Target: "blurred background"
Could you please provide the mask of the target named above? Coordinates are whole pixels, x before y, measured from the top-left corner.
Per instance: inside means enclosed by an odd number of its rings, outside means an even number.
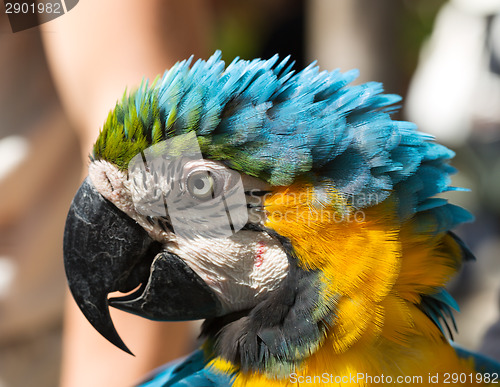
[[[453,164],[461,171],[454,177],[454,185],[470,188],[471,193],[453,192],[447,197],[475,213],[477,221],[456,230],[477,256],[477,263],[467,263],[449,288],[462,307],[456,316],[459,333],[454,337],[460,345],[500,358],[499,292],[500,288],[500,0],[286,0],[244,2],[232,0],[181,0],[140,2],[136,0],[81,1],[69,13],[35,28],[13,33],[2,3],[0,27],[0,387],[53,386],[124,386],[162,363],[193,350],[197,332],[196,323],[155,323],[114,312],[116,328],[137,357],[124,354],[100,337],[81,316],[67,296],[62,259],[62,237],[66,213],[74,193],[85,176],[89,151],[102,123],[126,87],[135,88],[144,77],[152,79],[177,61],[192,55],[206,59],[215,49],[221,49],[227,64],[236,56],[246,58],[292,55],[298,70],[316,59],[324,70],[360,68],[361,76],[357,81],[383,81],[386,91],[405,96],[398,118],[415,121],[421,129],[458,152]]]

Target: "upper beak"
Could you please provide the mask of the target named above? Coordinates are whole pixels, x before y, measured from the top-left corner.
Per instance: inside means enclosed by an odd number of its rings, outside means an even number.
[[[116,331],[109,313],[109,305],[150,319],[177,321],[213,317],[222,314],[222,308],[219,300],[206,284],[189,266],[176,255],[163,251],[161,245],[153,240],[141,226],[103,197],[87,178],[80,187],[69,209],[64,236],[64,258],[66,274],[71,292],[80,309],[91,324],[108,340],[126,352],[131,353]],[[135,292],[120,298],[108,299],[108,294],[115,291],[128,292],[138,288]]]

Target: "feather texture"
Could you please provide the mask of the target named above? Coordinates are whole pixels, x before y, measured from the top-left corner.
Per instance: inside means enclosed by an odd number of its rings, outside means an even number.
[[[454,153],[441,145],[432,142],[432,137],[418,132],[413,123],[393,121],[389,116],[400,96],[383,94],[382,85],[374,82],[353,86],[348,85],[358,76],[355,70],[346,73],[321,71],[313,64],[295,74],[287,57],[279,63],[277,55],[267,61],[258,59],[247,61],[236,59],[226,67],[218,51],[208,61],[198,60],[191,66],[192,59],[178,63],[150,85],[146,82],[136,91],[122,99],[108,117],[95,144],[92,158],[109,160],[124,170],[134,155],[163,139],[195,130],[204,155],[210,159],[223,161],[232,168],[279,186],[289,185],[302,175],[314,176],[326,184],[333,184],[338,191],[353,198],[359,207],[368,207],[384,201],[394,189],[400,203],[399,212],[402,219],[411,216],[429,197],[449,189],[449,174],[453,170],[446,164]]]
[[[264,200],[266,215],[264,226],[288,242],[300,270],[318,273],[314,299],[300,300],[301,295],[311,293],[297,291],[305,282],[290,285],[297,298],[280,308],[279,319],[270,326],[255,327],[236,323],[218,333],[205,353],[197,352],[181,365],[161,371],[147,385],[228,385],[234,382],[234,386],[289,385],[283,375],[296,371],[298,375],[320,375],[326,370],[341,376],[355,373],[403,375],[427,375],[429,370],[440,372],[472,372],[474,361],[461,359],[444,338],[454,325],[452,310],[459,308],[444,288],[445,283],[472,254],[450,230],[459,224],[473,219],[467,211],[435,196],[449,190],[458,190],[450,185],[450,175],[455,171],[448,163],[454,154],[447,148],[434,142],[432,137],[419,132],[413,123],[391,120],[391,114],[401,97],[383,93],[382,84],[373,82],[352,86],[358,72],[320,71],[314,63],[297,73],[291,70],[290,58],[247,61],[236,59],[226,67],[219,51],[207,60],[179,62],[151,84],[144,82],[138,90],[123,98],[109,115],[94,146],[92,158],[107,160],[124,170],[136,154],[165,139],[194,131],[205,158],[222,162],[231,168],[265,181],[273,187]],[[259,352],[234,351],[242,356],[239,362],[224,356],[206,355],[228,336],[242,349],[250,336]],[[300,331],[301,325],[294,312],[307,320],[310,336],[288,334],[282,329],[286,324]],[[241,321],[253,321],[258,307]],[[273,310],[271,301],[264,310]]]

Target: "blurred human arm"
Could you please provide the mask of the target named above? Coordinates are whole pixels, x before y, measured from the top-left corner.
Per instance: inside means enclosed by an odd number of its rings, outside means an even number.
[[[80,1],[77,6],[65,15],[43,25],[43,39],[54,79],[65,107],[81,132],[83,154],[87,155],[107,114],[124,92],[125,88],[132,89],[138,86],[143,78],[152,80],[179,60],[191,56],[207,56],[211,50],[211,36],[210,13],[207,2],[197,0],[177,1],[150,0],[146,2],[131,0],[108,0],[104,2],[95,0]]]
[[[129,90],[138,86],[143,78],[152,80],[178,60],[194,55],[205,56],[210,50],[210,17],[207,2],[194,0],[184,1],[168,1],[152,0],[145,2],[126,0],[88,0],[81,2],[67,14],[43,25],[43,39],[54,79],[64,106],[79,133],[82,155],[86,159],[100,127],[117,100],[123,93],[126,86]],[[73,301],[68,298],[66,312],[61,387],[94,386],[118,386],[129,385],[153,368],[188,351],[191,330],[189,325],[181,323],[156,323],[116,311],[112,312],[117,329],[135,354],[135,358],[120,351],[98,335],[91,327],[77,308]]]

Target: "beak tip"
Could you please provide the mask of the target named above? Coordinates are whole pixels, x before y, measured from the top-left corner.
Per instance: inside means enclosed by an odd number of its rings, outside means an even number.
[[[102,336],[112,344],[128,354],[135,357],[134,353],[133,353],[121,339],[118,335],[118,334],[112,336],[106,335],[101,334]]]
[[[118,345],[119,348],[130,355],[134,357],[135,357],[135,355],[122,341],[121,345]]]

